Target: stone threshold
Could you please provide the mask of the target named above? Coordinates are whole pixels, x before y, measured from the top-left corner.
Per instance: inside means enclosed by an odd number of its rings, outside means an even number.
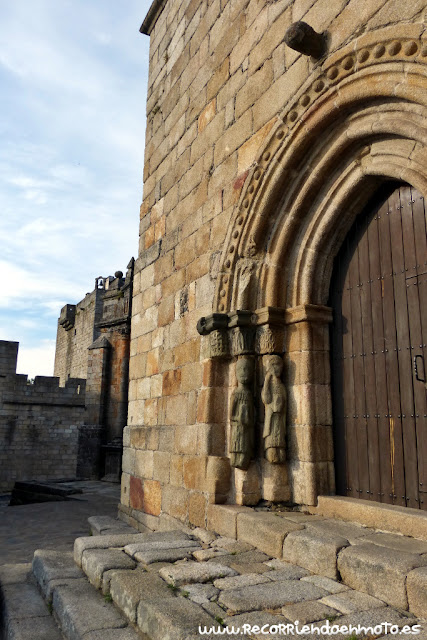
[[[308,508],[311,513],[326,517],[358,523],[369,527],[416,538],[427,540],[427,511],[391,505],[348,497],[334,496],[318,496],[318,506]]]

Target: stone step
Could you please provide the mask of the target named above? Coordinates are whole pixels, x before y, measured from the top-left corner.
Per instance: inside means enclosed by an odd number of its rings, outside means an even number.
[[[59,552],[47,550],[39,550],[35,552],[32,566],[33,576],[39,588],[38,597],[43,602],[43,596],[47,604],[47,611],[51,611],[62,633],[59,637],[68,640],[114,640],[140,640],[144,637],[136,631],[128,621],[114,605],[109,597],[104,598],[101,593],[89,583],[84,573],[74,562],[73,553]],[[112,549],[112,553],[117,553],[117,549]],[[127,539],[133,538],[131,533]],[[24,640],[34,640],[29,637]]]
[[[304,568],[316,574],[340,581],[345,585],[379,599],[387,604],[420,616],[427,615],[427,540],[390,533],[384,533],[374,528],[354,522],[328,517],[328,509],[318,509],[322,515],[300,514],[292,511],[275,512],[257,511],[249,508],[232,505],[209,505],[208,524],[215,532],[250,544],[274,557]],[[409,529],[414,536],[420,530],[411,528],[414,524],[427,522],[427,516],[416,512],[407,516],[414,519]],[[402,516],[392,509],[385,508],[386,513],[393,512],[395,519]],[[319,498],[319,507],[330,499]],[[404,509],[405,514],[416,510]],[[376,510],[368,503],[372,513]],[[331,512],[337,516],[337,509]],[[336,504],[334,497],[331,504]]]
[[[318,506],[312,509],[313,513],[330,518],[335,518],[352,522],[357,522],[363,525],[381,530],[421,539],[427,541],[427,511],[398,506],[339,496],[318,496]]]
[[[88,518],[88,522],[90,527],[90,530],[93,536],[98,535],[129,534],[137,534],[138,531],[118,518],[114,518],[110,516],[93,516]],[[149,533],[149,528],[145,530]]]
[[[7,564],[0,567],[0,637],[4,640],[64,640],[63,636],[39,590],[31,570],[31,563],[23,564]]]

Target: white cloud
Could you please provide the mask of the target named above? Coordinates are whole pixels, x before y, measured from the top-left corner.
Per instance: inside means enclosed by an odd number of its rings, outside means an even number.
[[[17,373],[23,374],[27,374],[29,378],[33,378],[37,375],[49,376],[53,376],[55,349],[55,340],[44,340],[40,346],[32,347],[28,346],[24,348],[20,345],[18,352]]]

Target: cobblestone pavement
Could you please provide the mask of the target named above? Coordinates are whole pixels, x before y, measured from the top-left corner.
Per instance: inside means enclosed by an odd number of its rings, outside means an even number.
[[[421,633],[415,637],[425,640],[427,636],[425,624],[409,612],[392,607],[382,600],[347,586],[336,580],[315,574],[299,566],[273,558],[247,543],[217,535],[201,529],[195,529],[189,535],[181,531],[159,532],[129,536],[106,534],[76,541],[73,558],[80,565],[92,584],[109,597],[130,621],[151,638],[196,638],[198,627],[233,627],[239,638],[291,638],[293,633],[276,632],[277,626],[299,622],[300,628],[309,622],[324,628],[324,624],[377,626],[373,636],[380,637],[385,633],[377,625],[387,623],[399,629],[400,637],[412,638],[412,625],[421,624]],[[350,638],[352,633],[338,633],[334,638]],[[264,625],[272,626],[273,633],[266,635]],[[306,632],[300,637],[313,638],[315,634]],[[260,628],[249,634],[248,626]]]
[[[0,564],[31,562],[35,549],[51,549],[71,551],[76,537],[88,535],[89,529],[87,518],[96,515],[108,515],[116,518],[117,512],[117,505],[120,499],[120,485],[97,481],[78,481],[65,484],[81,489],[84,493],[74,495],[71,499],[66,501],[42,503],[8,507],[8,497],[3,495],[0,499]]]

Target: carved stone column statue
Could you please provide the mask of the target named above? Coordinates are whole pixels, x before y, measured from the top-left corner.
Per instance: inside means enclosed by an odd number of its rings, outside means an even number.
[[[286,389],[284,384],[281,380],[281,376],[283,369],[283,361],[281,357],[276,355],[272,355],[267,357],[267,367],[266,374],[261,396],[263,402],[265,406],[265,418],[263,434],[265,457],[270,463],[277,464],[283,464],[286,460],[286,420],[287,398]]]
[[[254,442],[254,432],[255,416],[252,386],[254,371],[254,363],[252,358],[247,356],[241,356],[236,363],[236,375],[238,386],[233,392],[231,400],[231,423],[230,444],[229,448],[230,456],[230,461],[232,466],[244,470],[248,469],[251,460],[253,456]]]

